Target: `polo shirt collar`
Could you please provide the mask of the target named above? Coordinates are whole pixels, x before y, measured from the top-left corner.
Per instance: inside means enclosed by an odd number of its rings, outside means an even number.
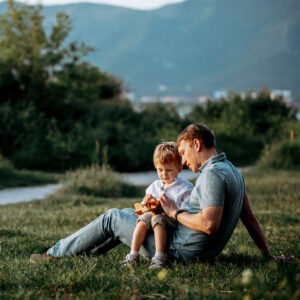
[[[218,154],[214,156],[209,159],[199,168],[199,172],[201,173],[204,169],[210,165],[220,161],[222,161],[226,160],[226,155],[223,151],[223,153]]]

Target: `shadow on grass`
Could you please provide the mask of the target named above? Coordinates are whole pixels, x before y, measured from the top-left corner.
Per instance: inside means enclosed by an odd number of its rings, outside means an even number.
[[[218,256],[216,260],[218,263],[233,264],[237,266],[249,267],[250,266],[257,263],[264,263],[269,261],[269,260],[261,256],[251,256],[243,254],[231,253],[233,254],[227,255],[222,255]]]
[[[15,230],[1,229],[0,232],[0,237],[23,237],[27,236],[27,235],[23,233],[19,230]]]

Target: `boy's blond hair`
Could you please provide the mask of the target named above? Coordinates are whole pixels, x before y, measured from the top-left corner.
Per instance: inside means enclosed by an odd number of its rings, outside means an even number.
[[[155,167],[158,164],[166,165],[167,164],[173,163],[177,165],[179,168],[181,165],[181,157],[178,152],[178,149],[176,143],[172,142],[166,142],[156,146],[153,157],[153,162]]]

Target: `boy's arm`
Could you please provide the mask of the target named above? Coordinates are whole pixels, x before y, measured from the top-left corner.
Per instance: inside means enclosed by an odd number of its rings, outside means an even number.
[[[149,185],[151,186],[148,186],[146,190],[146,194],[141,203],[143,205],[144,205],[150,202],[153,198],[155,199],[154,195],[153,197],[153,192],[155,189],[155,180],[154,182]]]
[[[141,204],[144,205],[148,203],[153,199],[157,200],[156,199],[152,194],[146,194],[145,198],[144,196],[142,203],[141,201]]]

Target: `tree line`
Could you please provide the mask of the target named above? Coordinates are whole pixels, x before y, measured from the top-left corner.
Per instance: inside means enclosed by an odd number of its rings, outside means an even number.
[[[181,118],[174,106],[157,103],[150,104],[141,111],[136,111],[131,103],[122,96],[124,89],[122,81],[115,76],[103,71],[83,59],[92,49],[83,43],[72,42],[67,44],[66,39],[71,29],[70,19],[66,13],[57,13],[55,23],[50,30],[46,30],[43,25],[42,7],[17,4],[12,0],[7,0],[7,13],[0,14],[0,150],[4,156],[10,159],[16,167],[52,171],[63,171],[89,165],[93,163],[110,165],[118,171],[135,171],[152,169],[152,155],[155,145],[163,141],[175,140],[179,132],[191,122],[204,122],[215,131],[218,151],[226,151],[228,158],[238,164],[251,164],[257,160],[265,146],[285,137],[292,129],[300,133],[295,108],[286,106],[282,98],[271,99],[268,91],[264,88],[255,98],[249,93],[244,100],[239,94],[232,93],[229,97],[218,102],[208,101],[205,107],[196,105],[188,115]]]

